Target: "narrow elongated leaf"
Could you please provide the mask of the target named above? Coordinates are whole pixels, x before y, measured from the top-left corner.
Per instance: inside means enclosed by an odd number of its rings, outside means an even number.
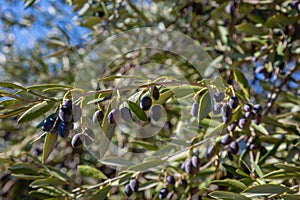
[[[246,78],[243,73],[238,70],[234,70],[233,72],[234,76],[235,79],[241,88],[247,100],[249,100],[250,96],[250,87]]]
[[[275,164],[275,167],[286,170],[287,171],[296,172],[300,172],[300,167],[298,166],[293,165],[289,164],[285,164],[277,163],[279,164]]]
[[[72,87],[67,85],[53,84],[44,84],[40,85],[34,85],[27,88],[28,91],[35,90],[42,90],[52,88],[67,88],[71,89]]]
[[[35,188],[41,187],[42,186],[46,186],[50,185],[55,186],[64,184],[65,183],[57,179],[53,178],[47,178],[45,179],[40,179],[33,181],[30,185],[30,187]]]
[[[113,75],[111,76],[110,76],[98,79],[98,81],[109,81],[119,79],[140,79],[147,80],[146,78],[139,76],[121,76]]]
[[[82,175],[91,177],[99,179],[107,179],[106,175],[104,174],[99,170],[93,167],[86,165],[79,165],[78,168],[78,170]]]
[[[289,188],[283,186],[270,184],[266,184],[264,185],[260,185],[251,187],[244,190],[242,194],[243,194],[248,197],[266,196],[278,194],[283,194],[281,193],[288,192],[289,190]]]
[[[133,141],[129,143],[134,144],[142,147],[149,150],[154,151],[158,150],[158,147],[157,146],[147,142],[143,141]]]
[[[285,195],[280,196],[284,199],[282,200],[299,200],[300,199],[300,195],[287,194]]]
[[[300,149],[300,142],[299,142],[295,144],[295,147],[299,149]]]
[[[9,166],[9,170],[13,173],[18,174],[37,174],[37,173],[39,169],[39,168],[34,165],[30,163],[16,163],[16,164],[10,167]]]
[[[198,117],[198,121],[200,121],[206,117],[208,116],[208,114],[211,110],[211,100],[209,92],[208,91],[204,93],[200,98],[199,102]]]
[[[54,148],[55,146],[55,144],[57,140],[58,135],[57,133],[51,134],[53,133],[47,133],[45,139],[43,151],[42,158],[42,163],[46,163],[45,162]]]
[[[267,20],[265,24],[268,28],[283,28],[288,25],[293,24],[296,19],[296,18],[287,17],[286,15],[280,14],[276,14],[278,15],[274,15]]]
[[[163,164],[166,163],[166,162],[159,159],[155,160],[153,160],[146,162],[140,163],[132,166],[127,169],[129,170],[138,171],[142,171],[151,169]]]
[[[4,112],[4,113],[0,115],[0,119],[8,118],[14,116],[15,116],[23,112],[29,108],[27,107],[22,107],[20,108],[16,108],[18,109],[11,110],[7,112]]]
[[[0,82],[0,87],[12,89],[15,89],[26,90],[26,88],[16,84],[8,82]]]
[[[109,158],[102,159],[101,162],[102,163],[106,165],[110,165],[118,167],[127,167],[132,165],[135,164],[127,160],[117,157],[107,157]]]
[[[13,176],[20,179],[27,180],[34,180],[38,179],[45,178],[45,176],[35,175],[20,174],[12,174],[12,176]]]
[[[53,107],[55,103],[54,101],[43,101],[43,102],[36,105],[27,110],[26,112],[22,114],[18,120],[18,123],[22,123],[25,122],[30,121],[40,116],[45,113]]]
[[[145,121],[148,119],[146,113],[135,103],[131,101],[128,101],[128,104],[130,109],[140,120]]]
[[[245,184],[237,180],[231,179],[226,179],[224,180],[217,180],[210,182],[213,184],[217,185],[230,187],[237,190],[234,190],[238,192],[239,192],[246,189],[247,188]]]
[[[215,191],[210,193],[209,192],[209,196],[210,196],[217,199],[221,199],[224,200],[222,199],[231,200],[250,200],[250,199],[240,194],[235,193],[231,192],[223,191]]]
[[[242,32],[247,34],[248,35],[264,35],[268,33],[261,27],[258,27],[251,23],[242,23],[244,24],[240,24],[235,27],[239,32]]]
[[[91,200],[102,200],[106,199],[108,193],[111,187],[112,186],[109,185],[105,186],[106,187],[100,189],[92,196]]]
[[[252,164],[257,175],[261,178],[264,176],[262,171],[260,167],[253,161],[251,161]]]

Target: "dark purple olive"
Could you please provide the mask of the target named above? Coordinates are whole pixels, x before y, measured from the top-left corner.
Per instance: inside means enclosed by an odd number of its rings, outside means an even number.
[[[63,138],[69,137],[68,136],[72,127],[73,123],[69,123],[61,122],[58,124],[58,130],[57,130],[59,135]]]
[[[255,114],[260,114],[262,112],[262,108],[261,105],[257,104],[256,103],[253,107],[253,111],[251,111]]]
[[[220,114],[221,113],[222,105],[221,103],[216,103],[215,105],[214,103],[213,112],[215,114]]]
[[[233,124],[229,124],[227,127],[227,130],[230,132],[234,131],[236,127],[236,123],[231,123]]]
[[[129,197],[132,195],[133,191],[132,191],[130,186],[129,185],[128,183],[127,185],[125,185],[124,191],[128,198]]]
[[[159,195],[159,199],[165,199],[163,198],[167,197],[168,193],[168,189],[166,188],[162,188],[161,190],[160,188]]]
[[[222,119],[224,123],[228,123],[232,118],[232,110],[229,105],[224,105],[221,110]]]
[[[231,154],[237,154],[239,150],[239,146],[237,142],[233,141],[229,144],[229,150]]]
[[[150,113],[150,117],[151,121],[153,119],[154,121],[158,121],[161,117],[162,113],[162,108],[159,104],[155,104],[157,105],[153,105],[151,108]]]
[[[236,96],[232,96],[232,98],[231,96],[228,102],[228,106],[229,105],[231,109],[235,109],[239,104],[239,101],[237,97]]]
[[[226,145],[227,145],[233,141],[233,138],[229,135],[231,134],[225,134],[222,139],[221,142],[221,144]]]
[[[125,121],[129,123],[132,122],[132,117],[130,109],[128,107],[124,107],[120,109],[121,118]]]
[[[249,120],[252,120],[254,116],[255,115],[251,112],[245,112],[244,117]]]
[[[194,155],[194,157],[193,155],[191,159],[192,165],[193,167],[197,169],[199,168],[200,164],[200,158],[199,157]]]
[[[190,159],[186,161],[185,164],[184,168],[186,173],[191,174],[195,174],[197,172],[197,168],[194,167],[192,163],[192,159],[191,161]]]
[[[193,117],[197,117],[198,115],[199,103],[196,102],[192,104],[191,110],[191,114]]]
[[[208,147],[206,154],[206,157],[208,160],[212,158],[215,154],[215,146],[212,146]]]
[[[243,110],[246,112],[252,112],[252,108],[254,107],[250,104],[248,103],[243,106]]]
[[[251,121],[246,118],[243,117],[239,119],[238,124],[239,128],[243,130],[244,129],[248,127],[250,123],[250,122]]]
[[[44,123],[42,129],[43,131],[50,132],[50,131],[52,128],[55,122],[56,118],[52,116],[47,117],[44,121]]]
[[[112,110],[109,112],[107,119],[108,117],[108,122],[111,124],[115,124],[119,118],[120,114],[120,113],[119,109],[116,108]]]
[[[103,117],[104,119],[104,114],[102,110],[98,110],[94,113],[93,118],[93,122],[94,124],[98,123],[102,123]]]
[[[156,100],[158,100],[160,96],[160,94],[159,89],[155,86],[154,85],[152,93],[152,97]]]
[[[145,110],[149,110],[152,104],[152,99],[148,96],[146,96],[142,98],[140,102],[140,107],[141,109],[147,111]]]
[[[61,121],[64,122],[71,122],[73,117],[72,116],[72,110],[69,109],[69,107],[68,109],[66,105],[63,105],[59,110],[58,115]]]
[[[82,138],[81,140],[82,134],[80,133],[75,134],[72,138],[71,143],[71,144],[73,148],[79,148],[83,145]]]
[[[225,96],[224,92],[216,92],[214,95],[214,99],[216,102],[220,102],[224,100]]]
[[[67,99],[63,101],[62,106],[66,106],[67,109],[72,110],[72,100],[68,99]]]
[[[258,125],[261,123],[262,119],[262,118],[261,114],[258,114],[254,116],[253,122]]]
[[[131,189],[133,192],[137,192],[139,188],[139,183],[137,179],[131,179],[129,183],[129,185]]]
[[[167,185],[174,185],[176,181],[174,177],[174,176],[169,175],[166,177],[166,181]]]
[[[186,188],[188,185],[188,183],[186,179],[181,179],[180,181],[180,185],[184,188]]]

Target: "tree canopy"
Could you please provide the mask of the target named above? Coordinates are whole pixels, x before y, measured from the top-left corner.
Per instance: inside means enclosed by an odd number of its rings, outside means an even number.
[[[300,97],[299,93],[300,71],[300,2],[296,0],[202,0],[149,0],[145,1],[123,0],[114,1],[88,0],[45,1],[31,0],[5,0],[0,3],[0,172],[0,199],[203,199],[280,199],[287,200],[300,199]]]

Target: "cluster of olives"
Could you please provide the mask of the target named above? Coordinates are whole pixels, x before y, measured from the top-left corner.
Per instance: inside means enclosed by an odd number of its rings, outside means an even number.
[[[171,175],[167,175],[169,176],[166,176],[165,183],[166,181],[166,187],[161,188],[159,192],[159,199],[163,199],[167,197],[169,198],[167,199],[171,199],[172,198],[168,195],[172,193],[168,193],[170,192],[169,189],[174,189],[176,181],[175,177]],[[182,188],[186,188],[188,184],[188,181],[187,183],[186,179],[181,178],[179,184]]]
[[[191,158],[187,158],[181,165],[181,169],[187,173],[190,174],[195,174],[199,172],[200,163],[200,159],[197,155],[193,155]]]
[[[162,114],[162,110],[161,106],[157,104],[153,105],[152,104],[152,98],[148,96],[144,96],[140,101],[139,105],[142,110],[146,111],[150,109],[150,119],[156,121],[160,119]],[[126,122],[130,123],[131,121],[132,123],[132,115],[130,109],[127,107],[122,107],[121,109],[117,108],[112,109],[109,113],[107,118],[109,123],[111,124],[115,124],[120,118]],[[151,89],[150,93],[152,94],[153,99],[158,100],[160,96],[159,89],[155,86]],[[102,111],[96,111],[96,112],[93,117],[93,121],[97,121],[98,120],[103,119],[103,113],[100,112]]]
[[[253,105],[249,103],[248,103],[243,106],[243,112],[244,112],[242,117],[234,122],[232,124],[228,125],[227,130],[230,132],[234,131],[237,125],[242,130],[248,127],[250,127],[249,126],[251,122],[252,121],[257,124],[259,124],[261,123],[262,115],[262,109],[261,105],[257,104]]]
[[[139,183],[137,179],[135,178],[133,179],[131,179],[127,185],[126,183],[124,190],[125,194],[129,197],[134,193],[132,192],[138,192],[139,187]]]
[[[69,136],[70,131],[74,129],[74,125],[73,123],[77,122],[80,118],[82,114],[82,111],[79,105],[74,105],[72,104],[72,100],[68,99],[63,101],[61,106],[59,109],[58,114],[56,113],[52,114],[45,119],[44,122],[42,129],[44,131],[52,133],[58,133],[61,137],[65,138]]]

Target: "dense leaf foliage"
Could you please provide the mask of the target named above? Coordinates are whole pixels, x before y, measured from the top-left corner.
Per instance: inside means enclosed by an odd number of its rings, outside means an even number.
[[[54,24],[50,14],[45,16],[48,20],[39,22],[45,27],[56,31],[35,41],[33,47],[25,51],[15,48],[13,37],[0,44],[0,72],[2,76],[0,84],[0,170],[0,199],[18,199],[28,196],[32,199],[246,199],[300,199],[300,59],[300,2],[292,0],[224,0],[201,1],[194,0],[164,1],[159,0],[145,1],[77,1],[70,0],[54,2],[51,9],[63,16],[66,8],[72,9],[74,19],[87,34],[74,43],[74,33],[68,27]],[[130,30],[138,30],[144,34],[153,30],[162,30],[162,34],[153,43],[164,44],[164,31],[169,30],[184,34],[207,52],[195,52],[179,38],[168,38],[168,45],[184,50],[192,55],[200,53],[202,64],[213,71],[198,72],[192,60],[169,48],[131,48],[140,45]],[[16,17],[0,13],[4,34],[15,34],[12,27],[19,26],[28,29],[35,23],[43,7],[41,1],[25,0],[22,4],[27,15]],[[95,68],[94,61],[107,64],[100,70]],[[121,32],[124,40],[114,40]],[[100,44],[111,44],[103,50]],[[8,1],[12,6],[21,2]],[[92,52],[100,52],[100,59]]]

